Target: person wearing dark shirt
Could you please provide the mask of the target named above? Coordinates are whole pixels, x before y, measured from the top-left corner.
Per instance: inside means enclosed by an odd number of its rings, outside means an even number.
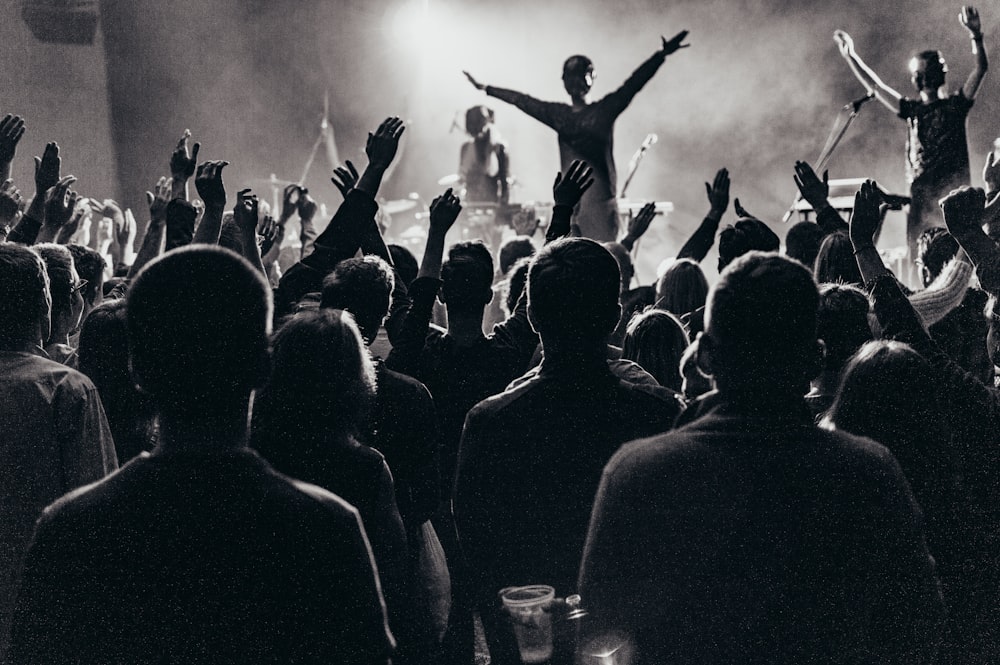
[[[469,108],[466,112],[466,131],[472,139],[461,146],[459,173],[465,188],[465,197],[467,201],[486,203],[507,203],[509,199],[509,156],[506,145],[500,138],[494,126],[494,111],[483,104]]]
[[[507,586],[543,583],[553,586],[561,596],[574,593],[590,509],[603,466],[624,441],[665,431],[679,412],[679,403],[616,378],[607,366],[605,339],[619,320],[618,264],[606,249],[587,239],[569,238],[544,247],[530,266],[528,280],[528,315],[541,336],[544,355],[540,371],[529,381],[480,403],[468,414],[462,438],[454,496],[456,523],[472,571],[477,606],[481,612],[494,663],[516,662],[502,644],[504,627],[496,592]]]
[[[605,468],[595,501],[581,567],[579,589],[591,616],[584,645],[618,636],[621,650],[634,650],[636,664],[724,662],[771,663],[928,663],[933,657],[944,612],[933,560],[927,549],[920,510],[897,462],[883,446],[864,438],[818,429],[802,397],[819,367],[822,348],[816,336],[817,287],[808,270],[798,262],[772,253],[750,252],[727,267],[709,296],[704,332],[699,336],[698,363],[713,375],[717,389],[688,409],[672,432],[624,445]]]
[[[634,97],[655,74],[667,56],[690,45],[682,43],[689,32],[683,31],[670,40],[662,37],[662,47],[648,59],[617,89],[596,102],[590,102],[588,98],[594,79],[594,67],[590,59],[582,55],[574,55],[564,62],[562,80],[572,103],[545,102],[516,91],[482,84],[466,71],[466,76],[475,87],[491,96],[511,104],[556,131],[558,135],[561,169],[566,172],[574,160],[583,160],[594,169],[594,185],[580,203],[575,217],[583,235],[601,242],[616,241],[618,234],[617,207],[617,176],[613,152],[613,137],[615,121],[631,102]]]
[[[907,122],[906,172],[911,198],[907,222],[907,239],[911,260],[915,259],[917,237],[928,227],[941,225],[937,200],[956,187],[969,184],[970,172],[966,132],[966,119],[989,65],[978,11],[970,6],[964,6],[959,15],[960,22],[970,33],[977,64],[959,91],[950,94],[946,87],[947,66],[941,53],[933,50],[920,52],[909,63],[913,83],[919,94],[919,99],[907,98],[886,84],[856,53],[852,38],[845,32],[837,30],[834,35],[841,52],[857,78],[874,97]]]
[[[153,399],[162,428],[158,449],[144,453],[105,480],[73,492],[46,509],[27,554],[13,622],[9,663],[304,663],[327,662],[387,665],[394,647],[371,550],[356,509],[328,491],[282,476],[246,446],[253,393],[267,375],[271,296],[263,275],[245,260],[226,250],[196,245],[174,251],[145,266],[129,291],[127,313],[131,364],[137,384]]]

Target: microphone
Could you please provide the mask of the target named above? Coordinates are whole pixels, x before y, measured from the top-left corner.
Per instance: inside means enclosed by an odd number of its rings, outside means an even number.
[[[453,133],[456,129],[462,132],[463,128],[459,123],[459,119],[461,115],[461,111],[456,111],[456,112],[452,119],[451,124],[448,131],[449,134]]]
[[[658,137],[656,133],[647,134],[640,147],[640,150],[644,152],[646,150],[650,147],[658,142]]]
[[[843,108],[845,110],[852,110],[852,109],[856,112],[860,109],[863,104],[875,97],[874,91],[868,91],[866,95],[845,105]]]

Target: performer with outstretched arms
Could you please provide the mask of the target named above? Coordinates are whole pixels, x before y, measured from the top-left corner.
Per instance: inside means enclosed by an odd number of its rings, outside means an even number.
[[[852,38],[845,32],[837,30],[834,35],[842,54],[858,79],[881,103],[907,121],[907,177],[912,191],[907,226],[907,239],[911,260],[915,255],[916,238],[928,227],[944,225],[937,201],[956,187],[970,184],[970,170],[966,134],[966,118],[988,66],[979,14],[974,7],[964,6],[959,15],[960,22],[970,32],[976,65],[960,90],[950,94],[944,82],[948,69],[941,52],[933,50],[920,52],[910,60],[909,68],[920,98],[906,98],[885,83],[856,53]]]
[[[583,160],[593,168],[594,184],[584,196],[575,215],[575,221],[584,236],[600,241],[615,241],[618,234],[616,191],[617,187],[613,150],[613,133],[615,120],[628,106],[634,96],[655,74],[667,56],[690,44],[682,44],[688,33],[685,29],[670,40],[662,38],[662,47],[647,60],[615,91],[592,103],[587,99],[594,81],[594,67],[590,59],[582,55],[572,56],[564,62],[562,80],[572,103],[545,102],[519,92],[482,84],[466,71],[465,76],[478,90],[485,90],[488,95],[512,104],[534,118],[558,132],[562,171],[566,171],[574,160]]]

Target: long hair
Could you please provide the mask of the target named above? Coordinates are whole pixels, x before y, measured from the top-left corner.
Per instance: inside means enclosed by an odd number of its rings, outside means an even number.
[[[659,384],[679,392],[682,385],[682,378],[680,372],[680,361],[690,342],[680,321],[671,313],[660,309],[650,309],[633,317],[627,327],[624,340],[622,357],[637,363],[654,377]]]

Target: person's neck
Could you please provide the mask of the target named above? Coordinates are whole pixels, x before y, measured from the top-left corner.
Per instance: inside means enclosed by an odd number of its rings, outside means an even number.
[[[584,342],[577,340],[561,340],[542,337],[543,366],[569,365],[592,365],[598,363],[606,363],[608,355],[608,345],[602,340],[596,340]]]
[[[484,337],[482,329],[483,313],[481,309],[478,314],[469,312],[455,312],[451,309],[448,309],[448,334],[453,338],[461,345],[468,345],[475,342]]]
[[[581,96],[571,96],[571,104],[572,108],[577,109],[583,108],[589,105],[588,95]]]
[[[924,89],[920,90],[920,96],[921,100],[924,104],[928,104],[940,99],[946,98],[947,93],[943,86],[935,90],[928,90]]]
[[[160,436],[159,444],[157,448],[158,452],[199,454],[218,453],[245,448],[249,437],[249,397],[238,400],[226,406],[220,404],[210,412],[181,414],[165,412],[159,412]]]
[[[0,346],[0,352],[7,353],[20,353],[37,354],[40,349],[44,349],[41,339],[33,340],[27,339],[9,343],[11,344]]]

